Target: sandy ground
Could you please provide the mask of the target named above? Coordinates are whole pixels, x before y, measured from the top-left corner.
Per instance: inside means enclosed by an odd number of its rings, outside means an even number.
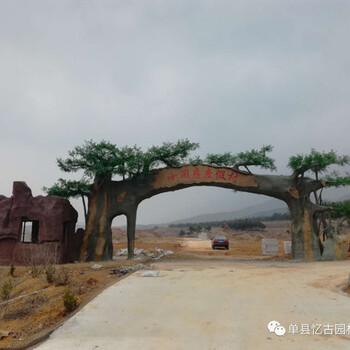
[[[221,349],[350,349],[350,335],[314,335],[288,334],[289,324],[322,324],[350,324],[349,308],[350,302],[349,296],[343,290],[346,285],[350,267],[348,261],[316,263],[295,263],[288,261],[238,261],[233,258],[202,259],[192,260],[165,260],[153,265],[152,269],[159,270],[159,277],[143,277],[137,272],[108,288],[50,336],[48,340],[36,349],[42,350],[79,349],[83,350],[96,349],[114,349]],[[288,332],[280,337],[268,331],[267,323],[276,319]]]
[[[262,259],[267,258],[262,253],[261,237],[252,237],[247,234],[244,236],[230,238],[230,249],[228,250],[219,249],[213,250],[211,246],[211,240],[201,240],[196,238],[164,237],[152,237],[136,240],[135,247],[152,251],[156,248],[161,248],[167,250],[171,250],[178,255],[179,254],[213,257],[233,257],[253,259],[259,258]],[[279,252],[278,257],[282,259],[290,259],[290,254],[288,255],[284,254],[283,242],[289,239],[278,239]],[[117,251],[128,246],[126,241],[122,241],[114,244],[114,250]]]
[[[181,284],[174,283],[174,278],[169,279],[174,291],[161,287],[165,294],[169,293],[180,300],[184,298],[193,298],[192,288],[199,294],[203,292],[196,290],[191,281],[197,281],[199,269],[206,269],[205,275],[211,276],[213,272],[219,276],[224,275],[224,279],[209,278],[208,283],[223,286],[226,295],[232,295],[233,291],[238,290],[249,295],[252,299],[256,298],[254,290],[269,290],[271,282],[269,278],[259,279],[248,284],[243,281],[248,277],[243,276],[233,280],[226,286],[223,280],[232,277],[231,266],[238,264],[237,277],[246,264],[250,270],[253,262],[257,266],[256,275],[265,275],[272,270],[265,270],[265,264],[272,264],[277,261],[291,264],[289,255],[284,254],[283,242],[290,240],[289,227],[290,222],[266,222],[267,229],[263,231],[233,231],[220,228],[213,228],[212,232],[208,233],[209,237],[219,234],[225,234],[230,239],[230,250],[212,250],[210,240],[203,241],[197,238],[197,233],[191,236],[179,237],[179,229],[161,229],[153,231],[145,230],[136,232],[136,247],[155,252],[156,247],[174,251],[173,255],[167,257],[163,264],[174,264],[174,273],[180,273],[175,279]],[[127,261],[125,256],[117,258],[114,262],[103,263],[104,268],[100,270],[93,270],[90,263],[64,265],[63,268],[68,270],[71,277],[67,286],[48,285],[44,273],[34,279],[25,268],[16,267],[14,282],[14,288],[10,295],[12,299],[38,290],[39,294],[12,301],[6,309],[0,307],[0,319],[1,329],[11,332],[10,336],[3,338],[0,342],[0,348],[22,348],[28,344],[37,342],[71,316],[65,312],[62,296],[68,286],[76,295],[81,308],[99,293],[119,279],[116,275],[109,275],[109,268],[122,265],[140,263],[142,260]],[[262,256],[261,245],[262,238],[277,238],[279,245],[279,254],[273,257]],[[113,233],[114,247],[115,251],[126,247],[126,233],[119,230]],[[335,282],[325,274],[315,285],[320,289],[327,288]],[[216,291],[211,294],[204,294],[201,300],[203,310],[216,299]],[[0,268],[0,285],[9,273],[9,267]],[[219,292],[218,296],[227,303],[236,302],[240,304],[245,303],[240,298],[227,300]],[[347,242],[350,243],[350,229],[341,233]],[[220,311],[219,315],[227,317],[220,303],[216,303],[216,309]],[[340,273],[343,279],[342,288],[346,285],[348,271]],[[286,278],[285,269],[290,269],[286,264],[280,272],[280,279]],[[313,279],[313,273],[305,272],[304,279],[306,284],[309,278]],[[309,299],[305,298],[295,303],[300,307],[307,303]],[[144,294],[137,296],[137,302],[143,303]],[[186,273],[190,278],[183,276],[183,270],[191,269],[192,273]],[[199,280],[197,285],[208,289],[206,284]],[[111,308],[118,313],[120,303],[118,298],[116,308]],[[216,318],[215,324],[227,326]],[[100,321],[102,325],[106,322],[101,316]],[[217,330],[211,331],[216,339]],[[185,295],[180,295],[181,289],[186,291]],[[96,325],[96,330],[100,331],[102,326]],[[256,309],[259,313],[260,304],[256,304]],[[149,320],[145,318],[146,322],[153,322],[152,316]],[[181,334],[186,334],[187,330],[180,330]],[[293,285],[295,293],[300,290]],[[182,266],[177,272],[177,263]],[[318,264],[315,269],[326,265]],[[139,317],[146,317],[141,311]],[[174,318],[182,318],[181,313]],[[208,344],[216,344],[207,339]],[[197,333],[203,330],[193,329]],[[233,312],[240,314],[240,309]],[[152,315],[151,308],[147,314]],[[150,303],[148,297],[144,301]],[[228,271],[221,268],[226,268],[230,267]],[[164,320],[168,321],[164,313]],[[164,279],[165,284],[170,282]],[[271,291],[271,296],[276,292]],[[185,302],[184,307],[189,307]],[[208,309],[209,313],[214,312]]]
[[[216,235],[224,235],[229,239],[230,245],[229,251],[223,250],[212,250],[210,240],[204,241],[199,240],[196,233],[190,237],[186,236],[182,237],[177,236],[179,229],[159,229],[159,231],[136,231],[136,247],[154,251],[156,247],[168,250],[173,250],[176,254],[183,255],[215,257],[235,257],[249,259],[272,259],[262,255],[262,238],[275,238],[278,242],[279,251],[277,257],[280,259],[290,259],[290,255],[284,254],[284,241],[291,241],[291,234],[289,233],[290,225],[290,221],[277,221],[275,222],[265,222],[267,228],[263,231],[241,231],[225,230],[221,228],[213,228],[208,235],[208,239]],[[113,233],[114,247],[114,252],[127,247],[126,233],[122,231]],[[347,246],[350,242],[350,229],[345,227],[342,234]]]

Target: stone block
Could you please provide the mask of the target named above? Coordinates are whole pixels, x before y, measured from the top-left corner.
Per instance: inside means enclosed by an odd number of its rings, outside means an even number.
[[[278,243],[277,239],[262,239],[262,251],[263,255],[278,255]]]
[[[287,254],[291,254],[292,242],[290,241],[284,241],[284,253]]]

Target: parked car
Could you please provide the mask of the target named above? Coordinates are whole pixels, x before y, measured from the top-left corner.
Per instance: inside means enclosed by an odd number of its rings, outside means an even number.
[[[212,249],[221,248],[225,248],[227,251],[229,248],[229,241],[227,237],[222,235],[219,235],[212,238]]]

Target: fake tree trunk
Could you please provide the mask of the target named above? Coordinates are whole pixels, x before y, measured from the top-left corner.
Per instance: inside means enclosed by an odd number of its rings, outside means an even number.
[[[320,260],[326,250],[328,259],[334,259],[339,258],[333,246],[337,244],[336,240],[332,243],[327,244],[332,247],[325,249],[319,237],[319,231],[316,221],[316,216],[330,208],[311,203],[310,194],[322,188],[325,183],[294,174],[290,176],[262,175],[256,175],[233,168],[217,167],[205,165],[190,165],[181,167],[166,168],[151,172],[147,175],[141,175],[129,180],[115,181],[108,179],[101,181],[96,181],[89,203],[88,223],[81,250],[81,260],[95,261],[112,259],[113,253],[111,226],[113,218],[123,214],[127,216],[128,259],[133,258],[133,250],[135,242],[136,215],[139,203],[146,199],[161,193],[182,189],[194,186],[213,186],[231,189],[239,191],[265,195],[282,200],[288,205],[292,219],[292,258],[304,260]]]
[[[296,200],[295,202],[289,203],[289,208],[290,208],[292,225],[291,229],[292,235],[292,255],[293,259],[312,260],[320,260],[323,250],[322,244],[320,240],[318,229],[315,218],[315,212],[312,204],[309,203],[305,204],[300,202],[300,200]]]
[[[89,199],[87,223],[82,245],[81,254],[81,260],[86,261],[91,261],[110,260],[113,253],[111,225],[111,221],[108,215],[109,209],[109,193],[106,191],[105,186],[99,186],[95,183],[93,186],[93,190]]]
[[[127,231],[129,258],[133,257],[133,250],[135,242],[137,204],[135,204],[135,195],[126,196],[126,190],[130,193],[132,184],[128,181],[115,182],[107,178],[95,180],[92,192],[89,198],[88,213],[87,224],[81,249],[80,256],[81,261],[103,261],[112,260],[113,254],[112,232],[111,227],[113,219],[117,216],[124,214],[127,218]]]
[[[320,205],[318,200],[317,191],[323,188],[326,184],[322,181],[309,179],[302,176],[295,176],[294,179],[295,186],[298,192],[298,198],[286,201],[290,209],[292,224],[292,258],[311,261],[324,260],[339,260],[346,259],[347,255],[345,247],[345,243],[338,239],[338,230],[333,228],[330,218],[326,221],[326,214],[330,211],[329,207]],[[321,235],[320,228],[323,227],[323,238],[321,241]],[[312,202],[313,194],[315,198],[315,203]]]

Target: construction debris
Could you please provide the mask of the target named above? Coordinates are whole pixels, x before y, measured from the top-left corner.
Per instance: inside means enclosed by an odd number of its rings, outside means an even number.
[[[143,249],[135,248],[134,251],[134,255],[136,260],[138,260],[146,258],[150,258],[156,260],[158,260],[164,256],[170,255],[174,253],[172,250],[164,250],[160,248],[155,248],[155,251],[150,251]],[[128,254],[128,250],[126,248],[124,249],[120,249],[120,250],[116,252],[116,256],[125,256]]]
[[[110,274],[115,274],[119,277],[124,275],[128,273],[129,272],[133,272],[147,268],[146,267],[146,265],[142,264],[137,264],[135,265],[125,266],[114,268],[110,270]]]
[[[91,268],[96,269],[102,269],[103,267],[103,265],[95,264],[91,266]]]
[[[145,271],[140,273],[140,276],[143,277],[158,277],[159,275],[159,271],[155,271],[149,270],[150,271]]]

